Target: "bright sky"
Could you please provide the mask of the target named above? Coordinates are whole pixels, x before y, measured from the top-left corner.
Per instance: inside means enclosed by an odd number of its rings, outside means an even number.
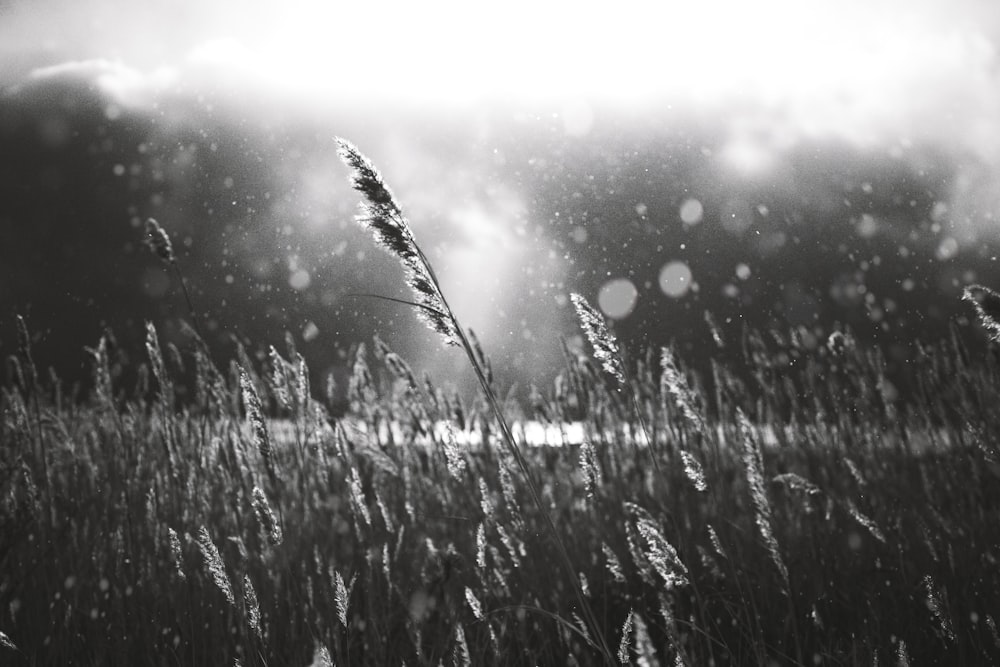
[[[738,167],[753,170],[766,165],[768,154],[806,138],[839,138],[861,146],[940,144],[1000,163],[1000,135],[994,127],[1000,112],[1000,3],[980,0],[723,0],[600,3],[506,0],[502,3],[303,0],[10,0],[0,6],[0,83],[12,83],[40,65],[58,66],[35,76],[75,70],[94,79],[128,105],[148,102],[163,90],[259,97],[321,108],[352,97],[383,104],[458,107],[499,100],[516,103],[559,103],[581,111],[585,129],[588,103],[596,101],[628,110],[669,109],[718,123],[732,140],[728,155]]]
[[[148,73],[164,68],[180,75],[214,64],[264,84],[325,95],[343,91],[392,91],[402,97],[465,100],[483,95],[549,96],[570,93],[588,93],[632,100],[667,94],[703,101],[749,94],[768,104],[809,97],[878,95],[887,83],[907,87],[920,80],[930,83],[965,66],[974,70],[997,56],[991,39],[997,35],[998,3],[973,0],[705,0],[698,2],[620,2],[615,5],[517,0],[488,4],[463,1],[393,2],[339,2],[332,0],[201,0],[16,0],[0,11],[0,49],[8,56],[34,52],[56,61],[107,58]]]

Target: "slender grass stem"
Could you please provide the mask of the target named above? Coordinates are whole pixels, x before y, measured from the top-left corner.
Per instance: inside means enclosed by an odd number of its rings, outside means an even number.
[[[431,328],[441,334],[447,343],[461,347],[465,352],[480,384],[492,412],[498,423],[504,443],[516,462],[529,490],[530,495],[555,543],[558,556],[565,569],[585,618],[592,629],[603,657],[608,664],[614,664],[613,654],[595,617],[586,600],[570,556],[550,514],[543,502],[538,486],[505,418],[499,402],[472,343],[446,300],[432,265],[418,244],[401,209],[374,165],[351,144],[341,139],[339,143],[341,157],[352,170],[353,187],[366,198],[360,222],[372,230],[377,241],[400,260],[407,273],[407,280],[416,298],[415,306]]]

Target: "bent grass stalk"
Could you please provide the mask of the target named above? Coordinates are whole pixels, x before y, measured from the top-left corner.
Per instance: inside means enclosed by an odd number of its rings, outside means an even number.
[[[498,400],[474,347],[445,298],[431,264],[415,240],[407,220],[381,175],[371,162],[349,141],[337,137],[340,157],[352,171],[352,186],[366,198],[357,221],[372,231],[377,243],[400,260],[406,272],[406,278],[415,298],[415,302],[408,302],[431,329],[442,335],[446,344],[461,347],[467,356],[501,431],[502,439],[524,477],[530,494],[552,537],[581,609],[593,631],[602,654],[607,664],[614,664],[614,657],[581,588],[568,552],[549,512],[544,505],[537,484],[501,410]]]
[[[178,263],[169,236],[159,223],[153,218],[147,218],[145,225],[145,229],[147,236],[146,243],[158,258],[173,269],[180,283],[187,307],[197,336],[204,346],[204,340],[199,323],[199,319],[195,310],[186,285],[186,281]]]

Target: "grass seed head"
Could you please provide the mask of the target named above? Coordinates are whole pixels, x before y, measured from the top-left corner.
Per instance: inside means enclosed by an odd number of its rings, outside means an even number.
[[[589,305],[585,298],[577,293],[572,293],[570,298],[575,308],[581,328],[593,348],[594,356],[601,364],[604,370],[616,380],[621,387],[625,384],[625,374],[616,339],[609,331],[604,317]]]
[[[479,569],[484,572],[486,569],[486,551],[487,543],[484,523],[479,523],[477,530],[477,551],[476,562]]]
[[[467,469],[467,465],[464,454],[459,444],[453,427],[450,421],[446,421],[444,427],[443,447],[449,473],[454,479],[458,480],[462,479]]]
[[[357,219],[360,224],[372,231],[377,243],[400,260],[406,275],[406,280],[414,296],[418,315],[433,330],[440,334],[448,345],[461,346],[461,339],[455,319],[445,301],[435,277],[413,235],[408,221],[403,214],[392,193],[375,167],[351,142],[338,138],[339,156],[352,171],[352,185],[366,200]]]
[[[676,550],[666,539],[655,523],[645,518],[639,518],[636,523],[637,528],[640,534],[646,542],[645,557],[664,581],[668,589],[688,584],[688,571],[686,567],[681,561]]]
[[[264,418],[261,402],[253,382],[246,370],[240,368],[240,382],[246,414],[253,430],[254,442],[264,462],[268,473],[272,478],[276,478],[270,439]]]
[[[183,556],[179,536],[173,528],[168,528],[168,536],[172,559],[174,563],[178,577],[183,580],[187,578],[183,569]]]
[[[659,661],[656,656],[656,651],[648,630],[646,623],[638,613],[633,613],[633,634],[634,650],[637,656],[636,663],[639,667],[659,667]]]
[[[328,648],[325,645],[317,644],[314,650],[312,662],[309,667],[334,667],[331,655]]]
[[[258,486],[254,486],[252,493],[252,505],[256,516],[261,527],[269,542],[273,546],[277,546],[281,544],[283,540],[283,534],[281,526],[269,503],[267,498],[262,489]]]
[[[176,261],[171,241],[168,235],[156,220],[152,218],[148,218],[145,223],[146,239],[147,244],[157,257],[166,263],[171,264]]]
[[[481,621],[484,617],[482,606],[480,602],[474,593],[469,587],[465,587],[465,595],[467,603],[472,611],[475,618]]]
[[[597,488],[603,484],[603,476],[600,462],[597,455],[596,449],[592,441],[588,438],[582,444],[580,448],[580,465],[584,480],[585,491],[587,498],[592,498]]]
[[[10,637],[5,633],[0,630],[0,647],[13,651],[17,651],[18,649],[16,645]]]
[[[621,633],[621,638],[617,653],[617,658],[621,664],[631,664],[630,651],[630,644],[633,625],[633,620],[634,612],[630,610],[623,625]]]
[[[696,490],[703,492],[707,491],[707,483],[703,467],[696,457],[690,452],[686,450],[681,450],[680,454],[684,465],[685,474]]]
[[[235,597],[222,559],[217,547],[212,540],[206,528],[202,525],[199,529],[196,540],[203,557],[206,567],[214,582],[223,594],[230,605],[235,606]]]
[[[789,580],[788,571],[780,552],[777,540],[773,530],[772,509],[763,477],[763,459],[759,444],[752,425],[744,413],[738,407],[737,416],[741,434],[742,457],[751,498],[755,511],[755,520],[762,539],[781,577],[786,593],[789,589]]]
[[[897,667],[910,667],[910,658],[905,641],[900,640],[897,649]]]
[[[926,596],[926,603],[935,623],[935,630],[941,639],[952,643],[956,641],[956,636],[953,624],[949,614],[948,614],[943,596],[930,575],[926,575],[922,581]]]
[[[609,545],[606,542],[602,544],[602,551],[605,557],[608,570],[616,583],[626,583],[626,578],[619,559]]]
[[[471,656],[462,625],[460,623],[455,626],[455,639],[454,660],[455,664],[464,667],[471,667]]]
[[[963,292],[962,299],[973,306],[981,323],[991,340],[995,342],[1000,342],[1000,294],[988,287],[973,284],[966,287]]]
[[[680,369],[670,348],[664,347],[661,350],[661,376],[660,385],[661,399],[665,403],[668,396],[672,397],[682,416],[694,427],[703,433],[706,429],[705,423],[697,404],[697,398],[694,392],[690,387],[684,374]]]
[[[344,628],[347,628],[350,592],[343,578],[339,572],[335,572],[334,577],[334,600],[338,618]]]
[[[243,579],[244,597],[248,622],[258,639],[262,639],[261,616],[257,595],[249,575],[245,574]]]

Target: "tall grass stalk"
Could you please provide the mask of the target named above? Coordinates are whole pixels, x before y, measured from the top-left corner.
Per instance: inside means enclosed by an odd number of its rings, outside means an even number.
[[[38,440],[38,448],[43,468],[43,474],[45,481],[45,491],[50,523],[54,523],[52,497],[50,459],[42,427],[42,421],[41,410],[38,396],[40,389],[37,370],[32,353],[30,336],[24,318],[19,314],[15,316],[17,328],[18,346],[18,354],[22,361],[23,372],[28,376],[24,378],[24,390],[26,398],[31,403]]]
[[[372,231],[377,242],[400,260],[406,272],[406,279],[416,300],[412,303],[421,317],[431,328],[442,336],[446,344],[460,346],[466,355],[501,431],[502,439],[518,466],[532,498],[550,533],[580,606],[606,662],[614,665],[614,657],[581,587],[572,560],[549,512],[542,500],[538,486],[503,413],[487,373],[472,343],[446,300],[432,266],[417,243],[407,220],[381,175],[371,162],[349,141],[338,137],[339,155],[352,171],[352,186],[365,197],[359,222]]]
[[[153,218],[147,218],[145,225],[147,237],[146,242],[154,254],[164,263],[171,267],[180,283],[185,300],[197,337],[204,341],[199,323],[199,318],[194,308],[187,286],[185,278],[176,259],[172,243],[169,236],[160,224]]]
[[[619,389],[624,389],[627,393],[646,441],[649,454],[655,470],[659,473],[660,469],[654,449],[654,443],[642,413],[635,390],[627,376],[625,362],[618,342],[608,329],[604,318],[581,295],[573,293],[570,297],[585,335],[593,348],[595,358],[601,363],[603,369],[614,378]],[[635,450],[639,448],[634,432],[631,436]]]

